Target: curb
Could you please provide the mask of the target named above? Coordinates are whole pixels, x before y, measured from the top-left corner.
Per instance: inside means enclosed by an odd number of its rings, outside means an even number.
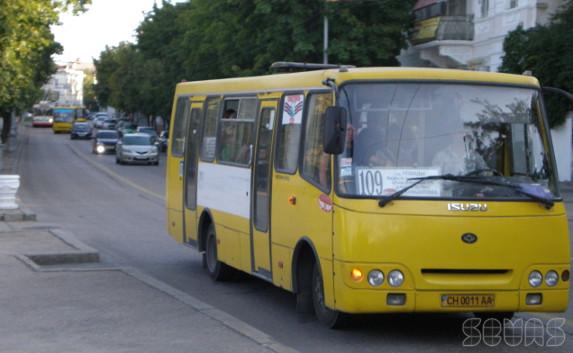
[[[79,250],[76,252],[41,253],[35,254],[25,254],[18,257],[29,265],[31,261],[34,265],[33,267],[36,271],[40,266],[48,266],[73,264],[99,263],[100,259],[99,252],[92,248],[81,242],[70,232],[59,229],[50,229],[48,232],[66,244],[73,248]]]
[[[173,287],[133,268],[127,267],[122,267],[121,271],[153,288],[158,290],[191,307],[201,313],[231,329],[239,334],[276,353],[298,353],[298,351],[275,341],[272,337],[239,319],[200,300],[195,297]]]
[[[239,334],[276,353],[298,353],[298,351],[276,341],[272,337],[239,319],[163,282],[152,277],[134,268],[128,267],[118,267],[99,264],[99,252],[80,241],[71,232],[60,229],[49,229],[48,232],[68,245],[80,251],[74,252],[15,255],[15,257],[33,270],[39,272],[65,272],[102,271],[120,271],[140,282],[171,297],[229,328]],[[57,267],[57,265],[82,264],[90,264],[97,263],[98,265],[93,267]]]
[[[19,208],[12,210],[2,210],[0,214],[0,221],[9,222],[32,221],[36,221],[36,214],[26,208],[20,206]]]

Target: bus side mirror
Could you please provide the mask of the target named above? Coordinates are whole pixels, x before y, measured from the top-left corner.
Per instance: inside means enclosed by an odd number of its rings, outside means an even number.
[[[347,122],[347,112],[345,108],[333,106],[335,107],[328,107],[326,111],[324,130],[324,153],[337,155],[343,152],[345,146],[345,142]]]
[[[543,92],[544,93],[555,93],[559,94],[573,102],[573,94],[570,93],[560,88],[544,86],[545,87],[541,87],[541,89]]]

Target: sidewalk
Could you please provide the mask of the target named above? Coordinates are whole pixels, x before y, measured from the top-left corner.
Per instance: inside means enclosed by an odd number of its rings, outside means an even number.
[[[60,230],[30,229],[31,222],[0,223],[0,352],[209,352],[294,352],[251,326],[182,292],[133,269],[106,267],[98,262],[98,253],[75,239],[72,234]]]

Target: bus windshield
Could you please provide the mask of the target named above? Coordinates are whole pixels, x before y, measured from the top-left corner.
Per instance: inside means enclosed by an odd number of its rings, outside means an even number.
[[[72,109],[54,109],[53,113],[54,115],[54,120],[57,122],[72,122],[74,118],[74,110]]]
[[[459,84],[423,83],[357,83],[343,86],[340,96],[341,104],[348,109],[349,117],[345,151],[337,157],[337,191],[340,196],[377,197],[391,194],[414,183],[417,179],[437,175],[470,176],[490,182],[483,184],[433,178],[421,182],[404,193],[401,197],[432,198],[462,198],[467,199],[494,198],[519,199],[527,197],[508,187],[493,185],[492,181],[517,185],[529,185],[553,196],[557,196],[556,178],[545,127],[538,90],[528,88]]]
[[[52,116],[53,114],[52,109],[48,108],[34,108],[33,111],[33,115],[36,116]]]

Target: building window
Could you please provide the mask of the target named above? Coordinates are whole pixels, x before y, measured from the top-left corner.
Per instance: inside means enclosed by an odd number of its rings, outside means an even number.
[[[518,7],[519,1],[517,0],[509,0],[509,8],[511,9],[516,8]]]
[[[330,163],[330,155],[324,152],[324,127],[325,113],[327,108],[332,105],[332,93],[312,94],[309,103],[308,114],[305,123],[304,153],[302,167],[302,173],[303,177],[319,187],[323,191],[328,192],[330,189]]]
[[[480,0],[480,13],[482,18],[488,16],[489,6],[489,0]]]
[[[447,16],[466,16],[466,1],[464,0],[448,0],[447,5]]]

